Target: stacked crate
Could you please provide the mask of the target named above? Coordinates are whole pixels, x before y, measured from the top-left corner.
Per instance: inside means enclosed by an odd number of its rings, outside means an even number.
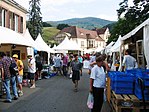
[[[135,69],[131,70],[127,70],[126,72],[129,73],[131,73],[135,75],[135,81],[136,79],[135,83],[135,87],[134,91],[135,95],[139,98],[138,99],[142,100],[143,99],[141,89],[141,87],[138,80],[139,78],[143,80],[143,85],[144,85],[143,89],[144,87],[143,94],[144,92],[144,97],[146,101],[149,100],[149,70],[143,69]]]
[[[144,97],[146,101],[149,100],[149,70],[143,70],[142,73],[137,73],[136,76],[135,90],[135,94],[138,98],[138,99],[142,100],[143,99],[141,89],[142,88],[139,83],[138,80],[138,78],[141,78],[143,81],[143,86],[144,84],[143,91]]]
[[[109,85],[111,85],[111,89],[117,94],[133,94],[134,92],[134,82],[135,78],[133,74],[129,73],[120,72],[112,71],[114,72],[110,72],[108,73],[111,80],[111,84]]]

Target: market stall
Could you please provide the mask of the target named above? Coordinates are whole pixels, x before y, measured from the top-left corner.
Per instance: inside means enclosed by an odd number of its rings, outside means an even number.
[[[55,51],[49,47],[44,41],[40,34],[39,34],[35,41],[35,42],[39,44],[36,44],[39,46],[41,53],[40,51],[40,55],[44,55],[41,57],[45,57],[42,59],[44,64],[49,64],[50,53],[53,53]],[[42,51],[43,51],[43,52],[42,53]]]
[[[149,19],[146,20],[146,21],[141,24],[133,30],[124,36],[123,37],[119,37],[119,42],[117,42],[114,45],[111,49],[111,51],[115,52],[117,51],[121,51],[129,48],[130,49],[132,50],[132,56],[136,58],[138,63],[139,67],[138,69],[127,70],[124,72],[113,71],[108,73],[108,85],[107,83],[108,89],[108,100],[111,105],[112,109],[116,112],[130,111],[131,112],[145,112],[149,111],[149,71],[146,67],[146,65],[148,69],[149,59],[149,46],[148,41],[149,43],[149,36],[148,38],[149,32]],[[120,41],[121,43],[122,42],[120,46],[117,46]],[[113,47],[116,46],[118,47]],[[110,91],[109,89],[110,87]]]

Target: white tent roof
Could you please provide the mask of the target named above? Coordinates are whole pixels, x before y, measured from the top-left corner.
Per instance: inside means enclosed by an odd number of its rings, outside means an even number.
[[[110,53],[111,51],[110,50],[112,46],[113,46],[115,42],[112,41],[112,42],[108,44],[105,48],[105,53]]]
[[[121,40],[125,40],[129,38],[135,34],[143,27],[147,24],[149,24],[149,18],[141,24],[133,30],[121,38]]]
[[[66,36],[64,40],[54,49],[57,50],[81,50],[76,43],[73,42],[69,40],[67,36]]]
[[[27,40],[20,34],[10,29],[3,27],[0,26],[0,35],[1,35],[0,39],[0,43],[5,44],[14,44],[28,46],[32,46],[31,42],[30,42]]]
[[[71,39],[71,41],[70,39],[71,47],[75,48],[76,50],[80,50],[81,51],[82,50],[76,42]]]
[[[38,47],[38,45],[33,39],[30,34],[28,29],[26,29],[26,31],[23,36],[25,37],[25,39],[29,40],[34,48],[39,51],[41,50],[40,47],[39,45]]]
[[[99,46],[95,51],[98,52],[102,52],[100,51],[104,50],[104,48]]]
[[[55,49],[57,47],[55,43],[52,49]]]
[[[91,53],[95,51],[94,49],[88,49],[84,50],[84,53]]]
[[[45,43],[40,34],[39,34],[35,41],[39,47],[40,49],[40,51],[53,52],[55,52]]]
[[[107,45],[106,48],[106,49],[110,49],[114,44],[115,42],[112,41],[112,42]]]
[[[121,36],[119,36],[118,40],[117,40],[113,46],[112,46],[110,50],[112,51],[110,52],[119,52],[120,51],[120,47],[122,43],[121,38]]]

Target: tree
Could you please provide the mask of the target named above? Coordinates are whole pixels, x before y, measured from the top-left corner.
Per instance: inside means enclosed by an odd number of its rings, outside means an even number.
[[[52,25],[46,22],[43,22],[43,27],[52,27]]]
[[[71,27],[67,24],[58,24],[57,29],[61,30],[67,27]]]
[[[114,27],[111,32],[111,36],[109,40],[109,42],[114,40],[118,40],[117,39],[119,35],[123,36],[125,35],[136,27],[147,19],[149,18],[149,0],[133,0],[134,5],[130,7],[128,5],[128,0],[122,0],[124,1],[119,4],[121,9],[117,10],[118,15],[118,19],[119,19],[115,26]],[[124,15],[124,17],[121,16]]]
[[[43,28],[42,23],[42,19],[40,9],[40,0],[30,0],[29,3],[30,6],[29,11],[29,21],[27,22],[27,26],[30,32],[30,33],[34,40],[36,39],[39,33],[42,35],[42,26]]]

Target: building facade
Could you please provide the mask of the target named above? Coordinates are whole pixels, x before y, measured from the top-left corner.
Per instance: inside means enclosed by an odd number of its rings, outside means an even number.
[[[88,30],[81,28],[79,28],[75,26],[73,26],[65,28],[58,33],[55,37],[55,39],[59,44],[63,39],[64,41],[65,35],[65,33],[67,33],[71,35],[69,36],[68,37],[77,43],[82,50],[92,49],[96,49],[96,48],[100,47],[104,48],[106,44],[104,40],[99,36],[98,35],[96,31]]]
[[[0,0],[0,26],[2,26],[13,30],[19,33],[24,33],[26,29],[26,18],[27,10],[21,6],[13,0]]]
[[[98,35],[99,36],[106,42],[107,42],[109,37],[110,37],[110,33],[109,28],[102,28],[98,29],[95,29],[92,31],[96,31]]]
[[[16,32],[21,34],[25,33],[26,27],[26,18],[27,10],[21,6],[13,0],[0,0],[0,26],[8,28]],[[13,44],[9,44],[1,43],[0,52],[4,52],[8,55],[12,56],[14,54],[18,54],[19,60],[20,58],[23,62],[25,67],[24,69],[27,69],[27,50],[26,46],[17,45]],[[12,35],[9,36],[11,37],[3,37],[1,36],[5,36],[1,34],[0,33],[1,37],[4,38],[11,38]]]

